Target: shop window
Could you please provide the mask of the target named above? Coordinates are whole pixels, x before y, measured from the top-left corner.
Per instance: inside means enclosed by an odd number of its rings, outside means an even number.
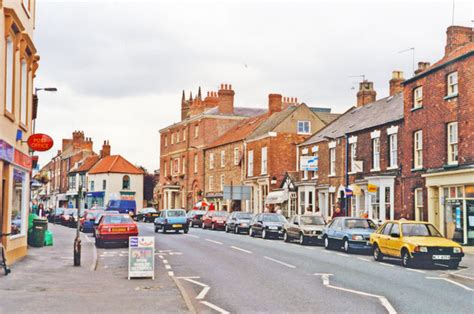
[[[127,175],[125,175],[122,180],[122,189],[125,190],[129,190],[130,188],[130,177]]]
[[[27,212],[27,203],[26,199],[27,195],[26,173],[17,169],[13,169],[13,189],[12,198],[11,221],[11,235],[22,235],[26,234],[26,227],[27,227],[24,223]]]
[[[303,214],[304,214],[305,210],[305,191],[300,191],[300,213]]]
[[[372,216],[372,219],[378,220],[381,218],[380,215],[380,191],[381,190],[377,189],[376,193],[372,194],[371,197]]]
[[[390,220],[391,218],[391,209],[392,211],[391,202],[391,188],[389,187],[385,187],[385,220]]]

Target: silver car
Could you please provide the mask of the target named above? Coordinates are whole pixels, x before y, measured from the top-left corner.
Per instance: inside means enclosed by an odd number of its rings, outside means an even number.
[[[294,215],[284,227],[283,234],[283,238],[285,242],[289,242],[293,240],[297,240],[302,245],[304,245],[311,242],[315,243],[322,244],[323,240],[322,235],[325,224],[324,218],[320,215]]]

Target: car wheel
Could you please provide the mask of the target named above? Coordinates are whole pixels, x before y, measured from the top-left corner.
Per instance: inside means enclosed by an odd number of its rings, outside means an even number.
[[[95,243],[95,244],[97,248],[101,248],[102,246],[102,241],[100,239],[96,238]]]
[[[331,243],[329,238],[327,237],[328,236],[324,237],[324,243],[325,249],[329,250],[330,249],[332,248],[332,243]]]
[[[252,228],[250,228],[249,231],[249,235],[250,237],[254,237],[254,234]]]
[[[375,261],[382,261],[383,259],[383,255],[379,248],[377,244],[375,244],[373,248],[373,256]]]
[[[453,262],[449,264],[448,267],[449,269],[453,269],[454,270],[458,269],[459,265],[459,262]]]
[[[234,234],[239,234],[240,233],[239,230],[238,226],[235,226],[234,230]]]
[[[350,253],[351,248],[350,250],[350,248],[348,239],[345,239],[343,244],[343,248],[344,252],[349,253]]]
[[[184,234],[187,234],[188,232],[188,228],[184,229]]]
[[[191,221],[190,220],[188,224],[189,228],[192,228],[193,226],[193,222]]]
[[[159,229],[155,226],[155,230],[154,228],[156,234],[157,232],[158,234]]]
[[[165,226],[162,226],[162,233],[165,234],[166,233],[166,229]]]
[[[267,233],[265,229],[263,229],[262,232],[261,236],[263,240],[264,239],[267,239]]]
[[[401,255],[402,257],[402,265],[405,267],[411,267],[412,265],[412,257],[411,259],[410,255],[406,249],[404,250],[403,250]]]
[[[228,233],[229,233],[229,228],[227,224],[225,226],[225,232]]]
[[[287,232],[284,232],[283,234],[283,238],[284,242],[289,242],[290,240],[288,235]]]
[[[306,240],[303,234],[300,234],[299,240],[299,244],[301,245],[305,245],[306,244]]]

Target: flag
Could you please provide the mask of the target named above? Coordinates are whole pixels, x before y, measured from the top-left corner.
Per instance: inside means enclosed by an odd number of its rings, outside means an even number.
[[[351,197],[353,195],[353,191],[348,187],[346,187],[345,190],[345,194],[346,198]]]

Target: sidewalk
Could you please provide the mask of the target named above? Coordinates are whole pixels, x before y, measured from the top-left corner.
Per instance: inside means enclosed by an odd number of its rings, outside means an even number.
[[[37,248],[29,248],[28,256],[23,260],[12,265],[12,273],[7,276],[0,275],[0,313],[122,313],[137,312],[141,313],[162,312],[187,312],[188,310],[182,297],[174,282],[168,275],[162,265],[155,263],[155,280],[148,279],[126,280],[126,264],[123,273],[118,276],[115,272],[99,271],[94,271],[95,257],[95,248],[93,243],[86,240],[86,236],[82,236],[82,254],[81,267],[74,267],[72,258],[75,229],[50,224],[49,229],[53,232],[55,245],[51,247]]]

